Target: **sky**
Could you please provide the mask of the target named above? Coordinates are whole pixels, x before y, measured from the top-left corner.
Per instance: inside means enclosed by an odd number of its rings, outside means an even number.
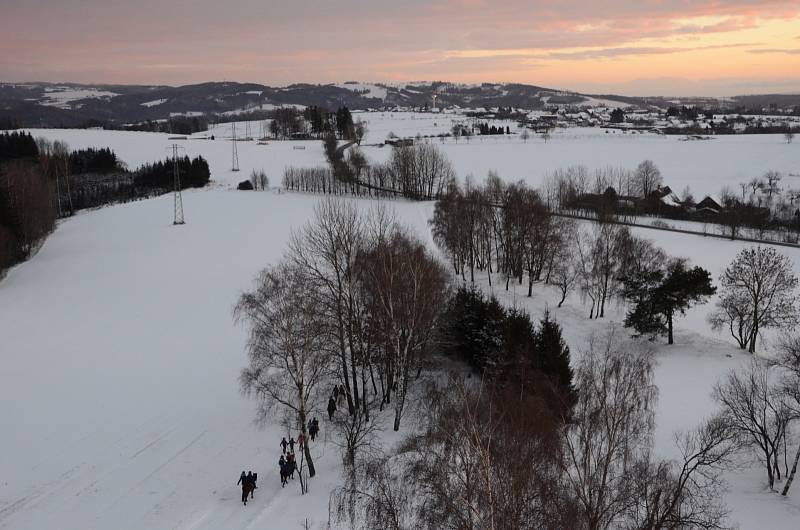
[[[719,96],[756,93],[800,93],[800,0],[315,0],[0,0],[0,82],[40,81],[121,84],[158,84],[175,85],[227,80],[280,86],[297,82],[322,83],[350,81],[400,83],[407,81],[516,82],[583,92],[632,95]]]

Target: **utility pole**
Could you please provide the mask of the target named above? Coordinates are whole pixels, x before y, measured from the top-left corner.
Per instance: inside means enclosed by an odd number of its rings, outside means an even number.
[[[231,171],[235,172],[239,172],[239,165],[237,145],[236,131],[236,127],[235,122],[232,122],[232,166]]]
[[[173,168],[174,204],[174,225],[181,225],[185,224],[182,202],[182,198],[178,162],[178,150],[183,148],[177,144],[172,145]]]

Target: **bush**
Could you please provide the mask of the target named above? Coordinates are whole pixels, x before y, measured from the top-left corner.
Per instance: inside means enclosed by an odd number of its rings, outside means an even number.
[[[251,191],[254,189],[253,185],[250,180],[245,180],[243,181],[242,181],[238,184],[237,189],[243,191]]]

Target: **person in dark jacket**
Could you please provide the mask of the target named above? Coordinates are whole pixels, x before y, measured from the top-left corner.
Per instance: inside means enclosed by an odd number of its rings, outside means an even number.
[[[253,499],[254,497],[254,491],[256,488],[256,479],[257,475],[252,473],[252,471],[248,471],[247,477],[248,489],[250,494],[250,498]]]
[[[329,416],[329,420],[332,420],[333,415],[336,411],[336,403],[333,397],[332,396],[329,400],[328,404],[327,409]]]
[[[291,454],[292,453],[294,453],[294,447],[296,442],[293,437],[290,437],[289,444]]]
[[[319,431],[319,423],[316,417],[314,417],[311,423],[311,427],[309,430],[310,436],[312,441],[314,441]]]
[[[237,483],[237,485],[241,484],[242,488],[242,502],[246,507],[248,494],[250,493],[249,486],[249,480],[244,470],[242,472]]]
[[[283,454],[286,454],[286,450],[288,443],[285,438],[286,437],[283,437],[279,445],[282,447]]]

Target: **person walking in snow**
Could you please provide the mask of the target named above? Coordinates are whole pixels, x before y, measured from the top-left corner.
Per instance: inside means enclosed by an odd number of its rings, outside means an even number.
[[[309,433],[312,441],[314,441],[319,431],[319,423],[316,417],[314,417],[311,423],[311,426],[309,430]]]
[[[288,443],[285,438],[286,437],[283,437],[279,445],[282,447],[283,454],[286,454],[286,450]]]
[[[296,464],[295,457],[294,453],[289,453],[287,457],[286,468],[287,466],[287,474],[293,481],[294,477],[294,473],[296,469]]]
[[[289,444],[291,454],[292,453],[294,453],[294,447],[296,442],[295,441],[293,437],[290,437]]]
[[[309,419],[307,425],[307,429],[310,435],[312,429],[313,421],[312,419]]]
[[[332,396],[329,400],[328,404],[327,409],[329,416],[329,420],[332,420],[333,415],[336,411],[336,403],[333,397]]]
[[[253,492],[255,488],[255,480],[254,480],[252,471],[248,471],[248,473],[246,477],[247,489],[248,493],[250,496],[250,498],[253,498]]]
[[[279,460],[280,477],[282,486],[283,487],[287,484],[288,470],[287,463],[282,454]]]
[[[250,498],[253,499],[254,497],[254,490],[258,488],[257,485],[257,480],[258,474],[256,473],[252,473],[251,486],[251,491]]]
[[[298,446],[301,451],[303,450],[304,446],[306,440],[304,435],[301,433],[300,433],[297,440]]]
[[[249,488],[249,481],[247,476],[244,470],[243,470],[236,485],[241,484],[242,488],[242,502],[246,507],[248,494],[250,493]]]

